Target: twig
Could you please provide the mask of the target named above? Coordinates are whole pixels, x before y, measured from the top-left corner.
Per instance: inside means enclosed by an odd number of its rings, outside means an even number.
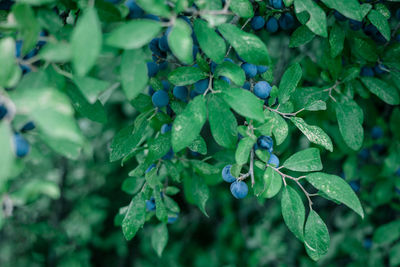
[[[249,171],[251,178],[251,182],[253,188],[255,183],[254,172],[254,167],[253,169],[254,161],[254,148],[251,149],[250,158],[250,167]]]
[[[312,196],[319,195],[317,194],[311,194],[307,192],[303,186],[299,181],[300,180],[304,178],[305,178],[305,176],[301,176],[297,178],[283,173],[279,170],[284,167],[282,165],[280,168],[276,168],[268,164],[266,165],[269,167],[270,167],[281,176],[286,187],[286,183],[285,179],[287,178],[294,181],[300,188],[304,193],[306,196],[308,200],[310,210],[312,210],[312,207],[313,203],[311,199]]]
[[[297,111],[292,113],[288,113],[282,112],[278,110],[279,106],[277,108],[273,109],[267,106],[264,106],[264,108],[268,108],[267,109],[280,115],[287,119],[291,117],[297,116],[297,114],[305,110],[304,108],[301,109]]]
[[[73,75],[70,73],[63,70],[57,65],[53,63],[52,65],[53,67],[56,71],[58,73],[72,80],[73,79]]]
[[[328,91],[329,93],[329,97],[335,102],[337,102],[337,100],[333,97],[332,92],[332,90],[334,90],[339,93],[341,92],[337,90],[336,89],[338,85],[340,85],[341,82],[337,81],[336,82],[334,85],[329,88],[322,90],[324,91]]]
[[[250,22],[251,18],[250,18],[246,20],[246,22],[242,25],[241,29],[242,31],[249,22]],[[226,58],[228,56],[232,48],[232,46],[230,45],[227,52],[225,56]]]

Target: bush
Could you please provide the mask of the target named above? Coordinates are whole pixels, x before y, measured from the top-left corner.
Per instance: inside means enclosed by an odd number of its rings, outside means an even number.
[[[394,1],[320,0],[276,0],[270,1],[230,0],[182,0],[178,1],[120,0],[59,1],[51,0],[0,1],[0,192],[2,207],[0,211],[0,266],[315,266],[400,266],[400,108],[400,33],[400,5]]]

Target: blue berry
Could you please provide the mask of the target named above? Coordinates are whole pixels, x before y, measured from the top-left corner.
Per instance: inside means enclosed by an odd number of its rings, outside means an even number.
[[[357,31],[361,29],[362,27],[362,22],[356,20],[350,19],[349,22],[350,28],[355,31]]]
[[[379,75],[383,74],[387,72],[387,67],[385,65],[381,64],[376,64],[373,69],[375,73]]]
[[[166,80],[162,80],[161,82],[163,86],[163,90],[167,92],[169,91],[171,84]]]
[[[336,10],[335,9],[334,14],[335,18],[339,21],[346,21],[347,19],[346,17]]]
[[[146,210],[149,211],[154,211],[156,208],[155,200],[154,197],[151,197],[150,200],[146,200]]]
[[[265,98],[269,97],[270,93],[272,89],[272,88],[268,82],[264,81],[259,81],[261,82],[257,82],[254,87],[254,94],[258,97],[262,99],[267,99]]]
[[[149,47],[153,54],[154,54],[160,57],[163,57],[163,52],[160,50],[159,45],[160,38],[154,38],[154,40],[153,38],[149,44]]]
[[[144,11],[136,4],[135,0],[127,0],[125,3],[125,4],[129,9],[129,17],[132,18],[139,18],[143,16],[144,15]]]
[[[268,70],[268,66],[264,66],[260,65],[258,67],[257,65],[257,70],[258,74],[262,74],[266,72]]]
[[[172,126],[169,124],[163,124],[160,131],[162,135],[163,134],[164,134],[170,131],[171,131]]]
[[[229,85],[231,83],[230,79],[224,76],[221,76],[220,79],[228,83]]]
[[[204,80],[200,80],[194,84],[194,91],[199,94],[203,94],[206,90],[208,88],[209,80],[210,79],[202,79]]]
[[[283,4],[282,0],[269,0],[270,5],[274,8],[277,9],[281,9],[283,8]]]
[[[269,136],[260,136],[257,141],[258,146],[262,149],[266,149],[270,152],[274,151],[273,150],[273,139]]]
[[[384,133],[382,128],[378,126],[374,126],[371,131],[371,135],[373,139],[379,139],[383,137]]]
[[[265,21],[263,17],[259,16],[254,16],[251,21],[251,26],[253,29],[253,30],[257,31],[263,28],[265,24]]]
[[[156,21],[160,21],[160,18],[157,16],[152,14],[148,14],[143,17],[145,18]]]
[[[266,30],[271,33],[274,33],[278,31],[279,26],[278,21],[275,17],[270,17],[272,18],[269,18],[266,24]]]
[[[294,18],[291,13],[284,13],[280,16],[279,21],[279,26],[284,30],[289,30],[293,28],[295,23]]]
[[[365,148],[363,148],[358,154],[358,155],[361,159],[366,160],[370,157],[370,153],[369,149]]]
[[[170,160],[174,157],[174,153],[172,149],[172,148],[161,158],[164,160]]]
[[[152,97],[152,101],[154,105],[155,106],[160,108],[163,107],[167,106],[169,102],[169,98],[167,92],[166,92],[163,90],[159,90],[154,93]]]
[[[36,128],[36,126],[33,121],[31,121],[27,122],[24,126],[23,124],[22,128],[19,130],[24,133],[25,132],[31,131],[32,130]]]
[[[247,90],[250,90],[251,86],[250,82],[246,81],[242,87],[243,88]]]
[[[145,173],[147,173],[151,171],[155,166],[156,168],[156,164],[152,163],[154,164],[152,164],[146,169]]]
[[[278,168],[280,163],[279,159],[276,155],[271,153],[270,156],[269,161],[268,159],[268,164],[275,166],[277,168]]]
[[[183,86],[175,86],[173,90],[173,94],[175,97],[176,98],[182,101],[187,101],[188,95],[188,91],[187,87]]]
[[[193,45],[193,50],[192,54],[194,59],[196,59],[196,56],[199,51],[199,47],[197,45]]]
[[[224,61],[225,62],[229,62],[234,63],[234,61],[232,59],[228,58],[224,58],[223,62]]]
[[[374,76],[374,72],[372,68],[370,67],[365,66],[361,68],[360,75],[366,77],[372,77]]]
[[[169,50],[168,40],[168,36],[167,33],[165,34],[160,38],[159,42],[159,46],[160,50],[164,52],[168,52]]]
[[[353,191],[358,192],[359,192],[360,188],[360,182],[358,181],[351,181],[349,184],[353,190]]]
[[[176,216],[168,216],[167,223],[172,224],[177,221],[178,217],[178,214],[174,215]]]
[[[159,70],[158,65],[154,62],[147,62],[147,67],[148,75],[149,77],[153,77],[157,74]]]
[[[232,183],[230,187],[230,190],[233,196],[238,199],[241,199],[247,196],[248,192],[248,187],[246,183],[242,181],[236,181]]]
[[[212,73],[214,73],[217,66],[217,65],[213,60],[210,65],[210,69]]]
[[[17,157],[22,158],[26,156],[29,152],[30,150],[30,146],[26,139],[20,134],[15,132],[13,140],[14,142],[15,153]]]
[[[1,120],[6,116],[8,112],[7,108],[3,105],[0,105],[0,120]]]
[[[256,76],[257,74],[257,69],[256,65],[255,65],[248,63],[243,63],[241,66],[241,67],[245,72],[247,78],[252,78]]]
[[[201,94],[199,93],[198,93],[194,90],[193,89],[190,93],[190,98],[192,99]]]
[[[371,239],[367,238],[363,241],[363,246],[364,248],[369,249],[372,247],[373,243]]]
[[[231,173],[231,171],[232,165],[228,165],[224,167],[222,171],[222,176],[223,180],[229,183],[233,183],[232,182],[236,181],[236,179]]]

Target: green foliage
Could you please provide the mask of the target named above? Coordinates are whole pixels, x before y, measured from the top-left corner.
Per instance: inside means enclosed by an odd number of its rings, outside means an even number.
[[[399,222],[400,176],[400,63],[400,6],[396,1],[312,0],[257,1],[241,0],[172,0],[115,0],[78,1],[30,0],[8,1],[0,2],[0,251],[0,266],[273,266],[277,265],[294,266],[398,266],[400,262],[400,226]],[[234,198],[224,180],[243,187],[230,188]]]

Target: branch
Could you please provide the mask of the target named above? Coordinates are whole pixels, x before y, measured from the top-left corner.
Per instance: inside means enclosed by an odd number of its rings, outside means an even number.
[[[286,183],[285,178],[287,178],[294,181],[300,188],[304,193],[307,198],[309,205],[310,210],[312,210],[312,207],[313,203],[311,199],[311,197],[316,195],[318,194],[312,194],[307,192],[303,186],[299,181],[300,180],[304,178],[305,178],[305,176],[301,176],[297,178],[283,173],[279,170],[284,167],[283,166],[276,168],[268,164],[266,165],[269,167],[270,167],[281,176],[286,187]]]
[[[250,158],[250,167],[249,171],[251,178],[251,182],[253,188],[255,183],[254,172],[254,167],[253,169],[254,161],[254,148],[251,149]]]
[[[297,114],[305,110],[304,108],[301,109],[297,111],[292,113],[288,113],[282,112],[278,110],[279,106],[275,109],[273,109],[265,105],[264,104],[264,108],[266,108],[271,111],[277,113],[283,117],[289,119],[290,117],[294,117],[298,115]]]

